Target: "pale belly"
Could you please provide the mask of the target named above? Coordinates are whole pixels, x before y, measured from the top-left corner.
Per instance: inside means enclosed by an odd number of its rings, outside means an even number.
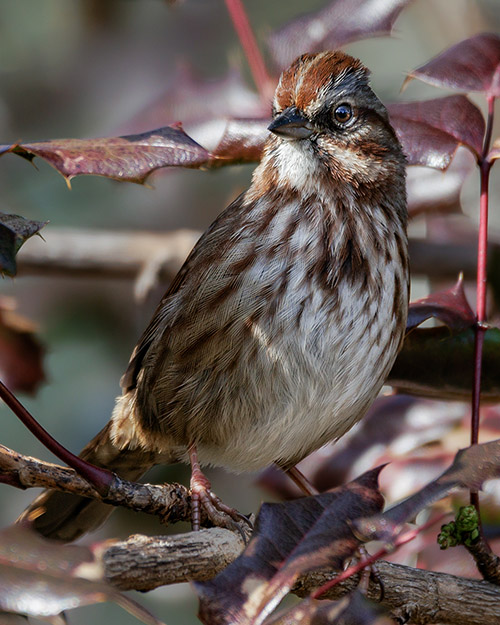
[[[261,343],[258,360],[247,368],[243,360],[235,374],[236,384],[230,397],[221,397],[220,413],[207,436],[199,437],[197,442],[200,461],[204,464],[226,467],[235,471],[256,470],[275,462],[284,467],[292,466],[319,447],[342,436],[363,416],[381,388],[397,354],[401,336],[396,330],[393,315],[394,287],[390,279],[381,292],[379,300],[369,307],[369,314],[360,314],[364,307],[366,294],[350,292],[350,297],[339,298],[344,302],[342,313],[335,319],[327,313],[301,315],[301,321],[273,341],[268,337],[272,329],[257,325],[253,331],[255,339]]]

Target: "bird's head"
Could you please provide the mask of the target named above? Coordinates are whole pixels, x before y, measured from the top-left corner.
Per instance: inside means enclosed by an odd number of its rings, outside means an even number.
[[[289,177],[288,182],[296,186],[315,169],[337,183],[348,183],[354,187],[376,183],[382,179],[397,174],[404,175],[405,159],[394,131],[390,124],[386,109],[371,89],[368,82],[369,72],[360,61],[340,51],[329,51],[316,54],[303,54],[282,74],[277,87],[273,103],[273,119],[268,128],[275,136],[268,144],[268,154],[274,156],[279,177]]]

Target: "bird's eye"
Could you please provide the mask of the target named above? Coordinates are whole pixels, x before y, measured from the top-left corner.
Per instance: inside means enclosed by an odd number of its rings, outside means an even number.
[[[352,109],[350,105],[345,103],[336,107],[334,111],[334,117],[337,122],[344,124],[352,119],[353,113]]]

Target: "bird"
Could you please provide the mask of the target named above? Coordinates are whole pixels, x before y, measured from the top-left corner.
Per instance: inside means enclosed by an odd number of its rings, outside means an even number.
[[[403,343],[408,308],[409,268],[407,242],[406,159],[385,107],[370,87],[368,69],[358,60],[339,50],[302,54],[281,74],[274,97],[268,138],[248,189],[235,199],[202,235],[168,289],[132,353],[109,424],[83,449],[81,457],[133,481],[158,462],[190,462],[192,468],[193,526],[199,527],[200,506],[215,523],[234,512],[214,495],[202,467],[218,465],[236,473],[261,469],[273,463],[287,472],[314,450],[343,436],[365,413],[379,392]],[[70,541],[101,524],[113,508],[100,502],[59,491],[43,492],[20,517],[31,517],[36,530],[47,537]]]

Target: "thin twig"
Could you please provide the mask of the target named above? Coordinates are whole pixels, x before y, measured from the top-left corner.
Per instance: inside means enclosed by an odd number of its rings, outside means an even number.
[[[97,467],[89,463],[71,452],[63,446],[56,440],[44,429],[6,386],[0,380],[0,397],[21,421],[43,445],[61,460],[73,468],[80,475],[94,486],[97,491],[102,495],[106,494],[114,478],[113,473],[106,469]]]
[[[487,329],[486,316],[487,268],[488,230],[488,204],[489,196],[488,191],[491,162],[487,157],[490,147],[494,117],[494,110],[495,96],[488,95],[488,111],[487,126],[484,139],[482,153],[479,160],[480,176],[480,214],[478,240],[477,265],[476,329],[475,334],[474,361],[474,372],[472,398],[471,431],[471,445],[478,444],[481,395],[481,381],[484,337]],[[477,491],[472,490],[470,494],[470,501],[475,507],[479,515],[479,497]]]
[[[225,0],[227,8],[245,54],[254,80],[262,100],[266,105],[269,103],[274,86],[267,72],[264,61],[248,19],[243,3],[239,0]]]

